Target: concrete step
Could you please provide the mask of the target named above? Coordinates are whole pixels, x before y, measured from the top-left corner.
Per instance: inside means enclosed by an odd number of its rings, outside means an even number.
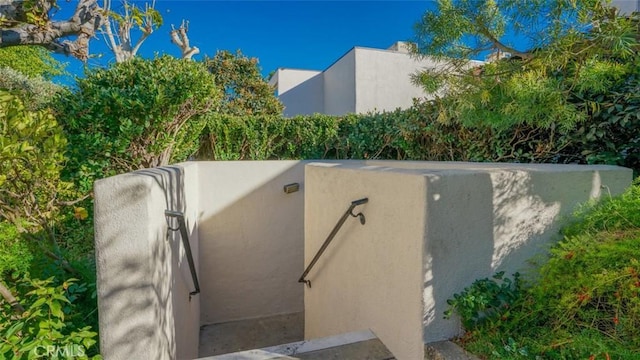
[[[335,359],[388,360],[395,359],[391,353],[371,331],[367,331],[352,332],[329,337],[295,342],[287,344],[263,348],[201,358],[200,360],[261,360],[284,359],[316,360]]]

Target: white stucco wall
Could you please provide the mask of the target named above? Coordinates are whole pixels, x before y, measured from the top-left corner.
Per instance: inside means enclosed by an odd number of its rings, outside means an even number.
[[[346,224],[311,274],[312,288],[305,290],[305,337],[325,336],[331,333],[370,328],[400,360],[422,358],[423,343],[446,339],[459,334],[459,322],[441,318],[447,307],[446,300],[479,278],[490,276],[497,271],[504,270],[509,274],[526,269],[527,260],[544,250],[558,238],[558,230],[564,218],[574,210],[577,204],[605,194],[619,194],[631,183],[632,170],[609,166],[453,163],[368,161],[365,165],[354,163],[308,165],[306,172],[305,264],[309,262],[350,201],[363,197],[369,197],[369,203],[359,208],[367,217],[367,225],[361,226],[354,220]],[[422,300],[416,300],[416,286],[420,288]],[[420,324],[415,321],[416,312],[421,317]],[[415,266],[420,267],[420,274],[416,275]]]
[[[200,162],[200,217],[199,226],[202,281],[202,302],[201,323],[206,324],[303,311],[303,288],[297,281],[303,266],[304,186],[303,164],[298,161],[236,161],[232,162]],[[283,185],[296,182],[300,184],[300,191],[289,194],[284,193]]]
[[[631,13],[636,11],[640,11],[640,1],[636,0],[612,0],[611,2],[611,6],[617,7],[623,14],[631,14]]]
[[[324,109],[323,113],[331,115],[342,115],[348,113],[352,113],[356,111],[355,70],[355,48],[349,51],[323,72],[324,91]]]
[[[437,66],[436,62],[426,59],[418,60],[403,52],[366,48],[355,48],[356,99],[355,112],[364,113],[371,111],[392,111],[398,108],[407,108],[411,106],[413,98],[425,98],[426,94],[420,87],[411,83],[410,75],[425,68],[433,68]]]
[[[429,58],[418,59],[410,55],[407,43],[398,42],[388,49],[381,49],[354,47],[322,72],[318,71],[291,69],[279,69],[269,82],[273,85],[277,85],[279,99],[285,106],[284,116],[290,116],[318,113],[334,115],[343,115],[349,113],[366,113],[372,111],[392,111],[398,108],[407,108],[411,106],[414,98],[431,98],[421,88],[412,84],[410,76],[421,70],[437,67],[438,63]],[[479,65],[483,62],[472,61],[470,66]]]
[[[459,330],[458,323],[441,319],[448,298],[475,280],[505,269],[509,273],[522,268],[528,259],[556,238],[559,222],[580,202],[609,193],[616,195],[631,183],[631,170],[606,166],[454,163],[391,161],[328,161],[312,164],[302,161],[198,162],[135,172],[97,181],[95,188],[95,217],[101,350],[106,359],[171,359],[196,358],[199,325],[306,311],[305,337],[311,338],[371,328],[399,360],[421,358],[423,343],[454,336]],[[296,282],[298,277],[351,201],[368,196],[369,203],[355,209],[364,213],[368,222],[364,226],[350,217],[310,276],[312,289]],[[188,300],[193,286],[180,240],[176,233],[168,233],[164,209],[185,211],[202,292]],[[300,192],[284,194],[284,184],[300,183]]]
[[[339,219],[353,201],[365,197],[369,197],[369,203],[356,208],[354,212],[362,212],[367,219],[364,227],[356,218],[349,218],[307,278],[311,281],[311,288],[305,287],[305,338],[310,339],[370,328],[398,359],[423,359],[422,326],[422,267],[423,239],[426,215],[426,183],[423,177],[405,175],[400,172],[371,172],[365,166],[353,169],[314,164],[306,166],[305,219],[305,264],[309,263]]]
[[[194,289],[180,237],[167,231],[167,220],[164,214],[165,209],[184,211],[191,234],[191,244],[194,257],[198,258],[197,235],[195,231],[198,205],[197,188],[197,167],[187,165],[146,170],[121,175],[97,181],[95,185],[95,231],[101,351],[104,359],[188,359],[197,357],[200,307],[199,294],[191,298],[188,293]]]
[[[607,166],[503,165],[475,168],[446,169],[428,175],[426,241],[424,259],[424,341],[429,342],[446,339],[458,335],[460,330],[457,322],[443,319],[443,313],[448,307],[446,300],[462,290],[476,279],[489,277],[498,271],[505,271],[507,275],[528,270],[527,261],[536,255],[544,253],[552,243],[559,239],[558,231],[564,219],[573,212],[578,204],[611,192],[615,194],[621,193],[631,182],[631,170]]]
[[[321,71],[304,70],[296,69],[278,69],[272,78],[269,84],[276,85],[277,95],[285,107],[283,114],[287,117],[298,115],[307,115],[317,113],[322,113],[324,109],[323,76]]]

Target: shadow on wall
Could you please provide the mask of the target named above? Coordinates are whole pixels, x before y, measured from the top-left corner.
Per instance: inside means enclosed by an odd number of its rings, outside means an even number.
[[[175,339],[175,353],[177,358],[193,358],[197,357],[200,309],[200,295],[189,295],[196,288],[189,269],[189,265],[181,237],[180,231],[171,229],[178,229],[177,219],[164,217],[164,210],[181,211],[185,216],[185,222],[196,271],[199,275],[199,241],[196,226],[196,220],[199,214],[196,164],[186,164],[182,166],[170,166],[148,170],[142,170],[137,173],[153,178],[164,194],[165,203],[163,211],[163,218],[166,222],[164,238],[169,247],[157,246],[159,250],[170,250],[171,258],[167,269],[169,273],[161,271],[155,271],[153,275],[153,281],[161,286],[165,283],[168,275],[171,282],[168,291],[171,297],[170,306],[165,309],[161,307],[157,311],[167,317]],[[154,248],[153,258],[157,256]]]
[[[299,115],[310,115],[316,113],[324,113],[324,92],[323,73],[318,73],[278,96],[281,102],[285,104],[284,115],[288,117]]]
[[[493,207],[492,202],[493,187],[489,173],[470,173],[461,172],[456,175],[450,174],[443,176],[428,177],[426,206],[427,210],[426,241],[423,261],[425,265],[424,292],[423,336],[425,342],[447,339],[460,331],[456,322],[442,320],[443,314],[447,307],[446,300],[455,292],[461,290],[455,286],[467,283],[469,278],[482,277],[491,272],[491,263],[494,244],[492,222]]]
[[[296,282],[303,269],[304,253],[304,162],[239,162],[220,162],[212,166],[205,163],[200,169],[201,185],[200,191],[201,215],[198,226],[200,240],[202,303],[200,321],[202,325],[299,312],[303,311],[303,285]],[[283,186],[290,183],[300,183],[299,192],[287,194],[283,191]]]
[[[185,287],[183,277],[174,276],[180,262],[180,236],[167,231],[167,220],[164,215],[165,208],[184,211],[186,205],[184,191],[184,170],[178,166],[149,170],[143,170],[102,180],[96,183],[96,220],[96,253],[98,268],[99,312],[101,328],[100,334],[103,355],[111,359],[142,358],[175,358],[179,354],[197,355],[197,338],[194,345],[185,346],[179,341],[174,341],[177,328],[184,317],[177,317],[179,290]],[[190,346],[196,350],[189,350]]]
[[[548,172],[513,170],[504,170],[496,172],[449,175],[430,179],[428,186],[427,212],[428,218],[425,252],[424,311],[424,339],[426,343],[456,336],[461,332],[459,321],[444,320],[443,315],[448,308],[447,300],[477,279],[490,277],[496,272],[504,270],[509,277],[516,271],[527,272],[526,263],[534,257],[545,254],[551,244],[560,238],[559,231],[562,224],[562,218],[570,214],[578,204],[600,196],[600,174],[595,170],[591,179],[585,176],[585,172]]]
[[[146,229],[133,229],[128,225],[132,222],[144,222],[148,214],[141,214],[139,204],[145,202],[151,191],[146,184],[138,182],[132,186],[120,187],[118,194],[104,203],[100,202],[100,198],[96,199],[96,213],[112,214],[108,221],[122,225],[102,229],[99,223],[100,219],[96,218],[96,254],[98,266],[98,279],[100,330],[102,354],[116,359],[124,358],[124,354],[136,354],[139,346],[155,346],[152,355],[170,354],[174,352],[166,326],[158,326],[157,323],[164,325],[165,318],[156,313],[144,319],[139,318],[139,314],[148,314],[149,309],[163,308],[167,306],[167,297],[168,289],[158,289],[146,275],[152,265],[144,260],[149,255],[143,256],[147,244],[135,243],[124,244],[120,239],[143,238],[147,236]],[[166,253],[154,247],[154,258],[163,263],[166,261]],[[162,338],[152,343],[148,339]]]

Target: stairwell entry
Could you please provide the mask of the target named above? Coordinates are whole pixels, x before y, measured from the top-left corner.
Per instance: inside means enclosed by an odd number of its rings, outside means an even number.
[[[619,194],[631,183],[632,170],[611,166],[380,161],[235,161],[227,162],[192,162],[128,173],[95,182],[95,220],[101,355],[106,359],[382,359],[419,360],[429,354],[424,345],[451,338],[460,333],[459,321],[443,319],[447,299],[475,280],[503,270],[508,274],[525,269],[528,259],[546,250],[558,237],[559,226],[577,205],[594,198]]]

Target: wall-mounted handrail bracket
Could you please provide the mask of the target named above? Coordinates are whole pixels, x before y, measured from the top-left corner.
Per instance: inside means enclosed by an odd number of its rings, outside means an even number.
[[[358,200],[352,201],[349,207],[338,221],[331,232],[326,239],[312,260],[306,268],[303,273],[299,278],[298,282],[306,284],[311,289],[311,281],[305,278],[306,277],[331,242],[342,226],[349,216],[358,217],[362,225],[365,225],[366,221],[364,214],[361,212],[354,214],[353,211],[356,206],[362,205],[368,203],[368,198],[363,198]]]
[[[192,296],[200,293],[199,283],[191,249],[190,243],[184,216],[183,212],[169,210],[165,210],[165,216],[176,218],[178,222],[178,228],[173,228],[168,225],[168,229],[172,231],[180,231],[181,236],[186,255],[195,290],[189,293],[190,300]]]
[[[361,212],[360,212],[356,214],[353,213],[353,210],[352,210],[348,213],[353,217],[358,217],[361,224],[364,225],[365,225],[366,221],[366,219],[363,213]]]

